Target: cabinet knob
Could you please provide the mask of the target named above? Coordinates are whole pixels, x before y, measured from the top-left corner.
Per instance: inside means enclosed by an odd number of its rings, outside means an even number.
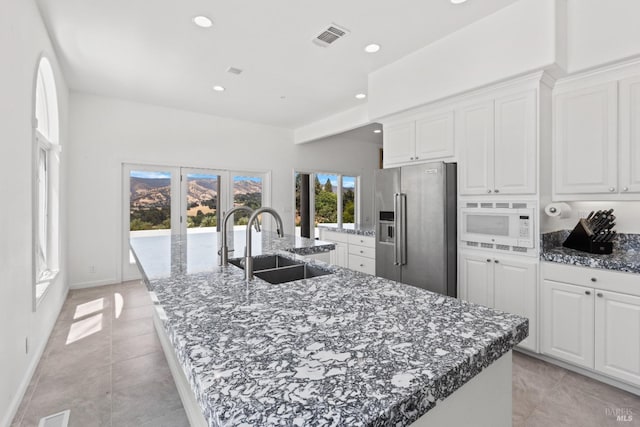
[[[486,262],[491,262],[491,259],[487,259]]]
[[[587,291],[589,290],[585,291],[586,296],[587,295],[591,295],[591,291]]]
[[[360,264],[360,267],[364,267],[364,264]]]
[[[410,160],[414,160],[414,157],[410,157]]]
[[[494,263],[499,263],[499,260],[495,259],[497,260],[494,260]]]
[[[609,190],[611,192],[615,192],[615,187],[610,187]]]
[[[603,294],[599,292],[597,294],[598,297],[603,297]]]
[[[361,249],[360,252],[361,254],[364,253]]]
[[[492,190],[488,189],[487,192],[488,193],[492,193]]]
[[[415,159],[418,160],[419,158],[420,157],[416,156]]]
[[[597,278],[593,277],[590,279],[592,282],[596,282],[597,280]]]
[[[623,190],[623,192],[627,192],[628,191],[628,187],[624,187]]]
[[[495,189],[494,192],[495,193],[499,193],[499,189]]]

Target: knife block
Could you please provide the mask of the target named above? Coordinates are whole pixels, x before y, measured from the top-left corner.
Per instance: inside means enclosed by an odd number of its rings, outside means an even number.
[[[592,238],[596,236],[582,217],[578,223],[567,238],[563,244],[563,246],[569,248],[596,254],[611,254],[613,249],[613,242],[593,242]]]

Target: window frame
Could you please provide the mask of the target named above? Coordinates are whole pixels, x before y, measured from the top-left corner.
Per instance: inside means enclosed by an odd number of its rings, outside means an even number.
[[[56,279],[60,271],[59,265],[60,249],[59,222],[60,196],[59,188],[60,178],[60,160],[62,148],[59,142],[59,112],[56,80],[51,63],[43,54],[38,60],[34,79],[33,104],[32,180],[32,260],[33,312],[46,295],[50,284]]]

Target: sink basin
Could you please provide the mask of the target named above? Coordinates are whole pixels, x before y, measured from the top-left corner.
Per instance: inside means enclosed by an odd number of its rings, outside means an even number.
[[[254,275],[272,284],[278,284],[325,275],[332,274],[332,272],[318,267],[277,255],[265,255],[253,257]],[[230,259],[229,263],[244,270],[244,258]]]
[[[253,257],[253,266],[254,272],[261,271],[259,270],[275,269],[286,266],[303,265],[303,262],[294,260],[284,257],[277,255],[266,255],[262,256],[257,256]],[[244,258],[239,258],[237,259],[230,259],[229,263],[234,265],[244,270]]]
[[[254,272],[254,275],[272,284],[278,284],[320,276],[332,274],[332,272],[306,264],[302,264],[298,265],[294,265],[267,270],[259,271]]]

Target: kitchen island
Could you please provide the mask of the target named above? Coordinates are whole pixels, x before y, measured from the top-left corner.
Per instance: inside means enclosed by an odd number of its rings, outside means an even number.
[[[472,419],[475,425],[509,426],[511,421],[511,349],[528,335],[528,320],[402,284],[311,260],[317,267],[331,270],[332,274],[273,286],[257,278],[250,283],[244,282],[243,271],[235,266],[219,267],[214,264],[209,271],[187,272],[184,267],[184,249],[188,243],[174,236],[171,243],[171,268],[158,269],[143,240],[131,239],[131,245],[157,308],[156,325],[183,399],[190,393],[202,417],[191,418],[192,424],[209,426],[342,425],[351,426],[462,425]],[[303,253],[324,249],[322,242],[297,240]],[[189,256],[216,259],[209,249],[192,248]],[[293,253],[282,250],[282,246],[264,242],[262,247],[281,246],[271,251],[290,258],[301,258]]]

